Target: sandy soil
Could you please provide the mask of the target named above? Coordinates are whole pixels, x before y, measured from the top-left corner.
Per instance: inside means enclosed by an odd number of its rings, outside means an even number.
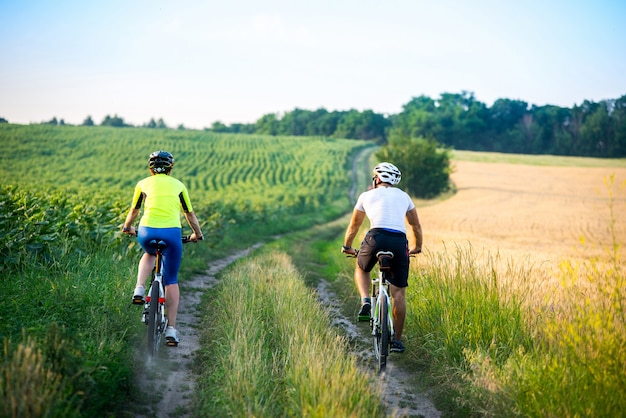
[[[200,322],[199,307],[202,295],[217,284],[216,274],[235,261],[248,255],[261,245],[256,245],[213,263],[205,273],[181,284],[181,293],[180,306],[177,318],[177,326],[180,342],[178,348],[163,346],[154,358],[139,355],[144,361],[137,373],[137,384],[139,388],[143,388],[142,399],[146,400],[145,405],[137,405],[138,412],[133,416],[140,417],[160,418],[173,417],[182,418],[192,416],[191,409],[195,387],[195,378],[193,370],[194,355],[200,347],[198,328]],[[155,362],[158,362],[158,372],[153,371]]]

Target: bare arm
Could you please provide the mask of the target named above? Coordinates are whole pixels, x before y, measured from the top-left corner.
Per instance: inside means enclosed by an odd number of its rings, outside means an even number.
[[[133,225],[140,213],[140,209],[131,208],[123,225],[122,231],[127,234],[129,235],[136,236],[137,234],[134,225]]]
[[[408,234],[410,238],[409,243],[409,254],[416,254],[422,252],[422,245],[423,241],[422,230],[417,212],[418,211],[414,208],[407,212],[406,217],[408,221],[410,227],[411,234]]]
[[[203,239],[203,235],[200,227],[199,222],[194,212],[184,212],[185,217],[188,223],[193,230],[194,231],[190,238],[191,241],[196,242]]]
[[[353,212],[351,219],[344,238],[344,247],[350,248],[347,250],[342,248],[342,252],[350,254],[354,254],[357,252],[352,248],[352,244],[365,218],[365,212],[360,211],[356,209]]]

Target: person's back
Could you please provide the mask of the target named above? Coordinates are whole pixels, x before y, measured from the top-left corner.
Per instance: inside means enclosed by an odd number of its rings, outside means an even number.
[[[182,182],[166,174],[159,174],[145,178],[136,185],[140,194],[139,198],[144,202],[136,202],[144,206],[144,212],[138,225],[158,228],[181,227],[181,207],[184,212],[188,212],[192,210],[187,191]]]
[[[409,196],[403,191],[394,187],[377,187],[361,194],[354,208],[356,208],[365,212],[370,222],[370,228],[382,228],[406,232],[406,227],[404,221],[406,213],[414,206]]]
[[[422,234],[421,227],[415,206],[409,196],[403,191],[394,187],[400,182],[401,173],[392,163],[381,163],[374,168],[373,189],[361,194],[355,205],[350,223],[346,231],[342,253],[357,255],[357,261],[354,278],[362,302],[358,317],[360,321],[370,320],[371,302],[369,297],[370,273],[378,261],[376,255],[379,250],[391,251],[394,255],[391,267],[390,291],[393,302],[393,315],[395,339],[392,343],[392,351],[403,352],[405,347],[401,341],[406,310],[405,292],[408,285],[409,255],[420,253],[422,245]],[[366,216],[370,221],[370,228],[362,242],[358,254],[351,245]],[[405,217],[411,228],[411,246],[407,239]]]
[[[155,263],[155,250],[149,243],[154,240],[166,241],[167,246],[163,251],[163,267],[168,323],[166,339],[168,345],[177,347],[179,340],[175,327],[179,301],[178,273],[182,257],[182,226],[180,218],[181,211],[194,232],[188,239],[193,242],[204,239],[186,188],[182,182],[170,176],[174,161],[173,155],[165,151],[157,151],[150,154],[148,167],[152,176],[139,180],[134,191],[131,208],[122,229],[124,233],[138,237],[138,241],[144,252],[139,264],[136,284],[132,299],[133,304],[142,305],[145,299],[145,283]],[[142,207],[144,211],[136,230],[133,225]]]

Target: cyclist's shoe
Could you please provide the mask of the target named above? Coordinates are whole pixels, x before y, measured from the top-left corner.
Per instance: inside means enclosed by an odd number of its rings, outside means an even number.
[[[145,303],[145,288],[142,286],[137,286],[134,291],[133,297],[132,299],[132,303],[140,305]]]
[[[370,319],[371,305],[370,303],[364,303],[361,307],[359,312],[358,315],[358,321],[369,321]]]
[[[166,330],[165,337],[167,346],[171,346],[175,347],[177,346],[179,342],[179,338],[178,338],[176,329],[174,327],[168,326]]]
[[[390,350],[391,352],[402,353],[405,351],[405,347],[401,341],[397,340],[393,340],[391,343],[391,348]]]

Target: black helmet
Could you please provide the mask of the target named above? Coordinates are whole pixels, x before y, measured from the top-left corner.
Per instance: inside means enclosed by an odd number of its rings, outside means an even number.
[[[172,154],[168,152],[160,150],[152,153],[149,158],[149,168],[153,170],[156,173],[168,173],[174,165],[174,158]]]

